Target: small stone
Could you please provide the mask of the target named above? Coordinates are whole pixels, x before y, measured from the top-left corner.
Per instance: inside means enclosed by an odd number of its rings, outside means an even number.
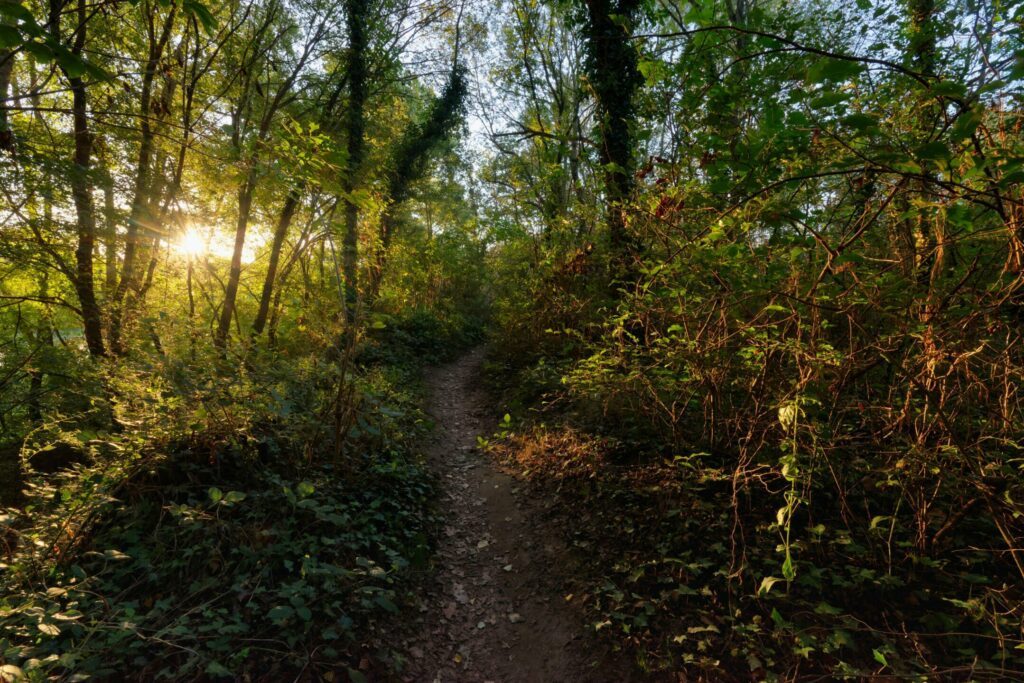
[[[485,628],[486,624],[484,621],[479,621],[477,624],[477,629],[481,630]]]
[[[511,572],[513,568],[513,564],[508,564],[503,566],[503,570],[506,572]]]
[[[508,615],[509,621],[514,624],[519,623],[523,621],[523,617],[518,613],[513,612]]]

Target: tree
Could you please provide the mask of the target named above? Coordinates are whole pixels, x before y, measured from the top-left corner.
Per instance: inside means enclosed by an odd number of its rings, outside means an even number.
[[[635,24],[640,20],[640,0],[584,0],[585,17],[584,24],[587,40],[588,82],[593,91],[598,108],[597,130],[600,138],[600,157],[604,178],[606,216],[614,269],[620,269],[628,262],[637,247],[627,230],[628,203],[633,190],[636,151],[634,131],[636,113],[635,98],[643,80],[638,67],[638,56],[632,36]]]
[[[350,326],[355,323],[358,302],[359,208],[355,194],[359,186],[358,179],[364,159],[365,141],[365,111],[368,94],[368,61],[369,41],[367,33],[371,7],[369,0],[346,0],[346,20],[349,42],[347,59],[349,96],[345,118],[345,133],[347,141],[347,162],[343,181],[345,228],[343,240],[342,255],[345,290],[345,321]]]

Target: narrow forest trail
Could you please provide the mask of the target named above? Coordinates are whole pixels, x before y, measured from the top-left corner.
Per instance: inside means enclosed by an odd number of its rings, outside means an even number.
[[[410,665],[405,681],[526,682],[622,681],[629,677],[626,663],[609,659],[585,629],[580,616],[565,602],[565,581],[572,564],[562,535],[544,519],[544,506],[513,477],[501,471],[476,448],[476,436],[489,434],[494,425],[480,378],[483,355],[479,349],[453,363],[428,372],[429,410],[437,423],[436,438],[429,451],[429,462],[442,484],[441,502],[445,523],[437,552],[438,568],[425,596],[421,621],[406,644]]]

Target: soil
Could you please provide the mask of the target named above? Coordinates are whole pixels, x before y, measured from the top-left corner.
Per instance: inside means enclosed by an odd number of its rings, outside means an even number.
[[[504,472],[477,448],[477,437],[494,433],[497,422],[480,380],[483,354],[479,349],[450,364],[428,372],[429,409],[437,424],[436,438],[429,451],[429,463],[441,483],[444,524],[436,554],[436,572],[425,594],[420,617],[405,645],[409,664],[403,680],[438,682],[615,682],[633,680],[631,665],[599,643],[567,596],[574,562],[562,531],[552,519],[545,501],[529,490],[527,484]]]

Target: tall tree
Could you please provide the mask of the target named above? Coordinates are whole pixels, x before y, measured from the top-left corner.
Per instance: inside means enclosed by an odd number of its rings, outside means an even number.
[[[293,97],[293,89],[326,33],[328,11],[315,18],[301,50],[291,67],[282,74],[277,69],[269,68],[264,82],[260,84],[258,72],[246,74],[243,93],[234,112],[233,145],[238,150],[243,151],[242,125],[253,103],[250,98],[259,93],[265,94],[262,114],[257,116],[256,130],[243,155],[246,172],[238,191],[238,210],[230,269],[220,316],[214,337],[215,345],[225,349],[234,315],[242,268],[242,261],[255,191],[260,178],[266,143],[280,111]],[[273,67],[270,61],[264,64],[262,60],[267,59],[279,40],[291,26],[279,27],[276,33],[271,30],[279,20],[278,13],[284,10],[276,0],[271,2],[260,31],[261,39],[267,40],[266,51],[252,51],[259,58],[259,68]]]
[[[121,355],[125,349],[122,343],[122,328],[126,312],[126,298],[131,290],[138,288],[137,262],[143,237],[149,237],[156,229],[151,212],[155,187],[153,161],[155,140],[159,125],[167,114],[166,108],[153,106],[157,74],[173,32],[178,9],[176,3],[171,2],[161,20],[162,3],[152,3],[147,0],[139,5],[146,37],[147,55],[143,66],[138,115],[140,136],[131,203],[124,243],[124,252],[120,278],[112,298],[109,340],[113,351]]]
[[[358,299],[358,271],[359,207],[354,194],[358,187],[358,179],[365,153],[365,111],[368,94],[368,24],[370,12],[370,0],[346,0],[346,19],[349,37],[348,56],[348,78],[349,100],[345,118],[347,142],[347,165],[343,181],[345,226],[342,254],[345,289],[345,320],[350,325],[355,322]]]
[[[75,15],[77,23],[71,35],[70,55],[74,59],[58,62],[72,92],[72,117],[73,121],[74,161],[70,179],[77,218],[78,241],[75,253],[76,266],[73,284],[79,301],[85,339],[90,354],[95,357],[107,355],[102,326],[102,314],[95,292],[93,260],[96,235],[96,221],[91,178],[92,134],[89,124],[88,99],[81,60],[86,43],[90,11],[87,0],[78,0]],[[59,44],[64,44],[60,25],[64,7],[60,0],[50,0],[48,21],[51,37]]]
[[[606,212],[612,259],[621,267],[629,260],[636,246],[627,229],[628,202],[634,187],[636,147],[634,130],[636,115],[636,94],[643,81],[638,65],[638,55],[633,38],[634,27],[640,16],[641,0],[582,0],[584,4],[587,53],[588,79],[598,106],[598,130],[600,141],[600,161],[603,168]]]
[[[449,138],[456,127],[462,122],[463,118],[467,86],[464,66],[455,61],[441,94],[432,101],[425,119],[421,122],[414,124],[404,133],[395,150],[393,167],[388,174],[388,187],[387,202],[380,219],[379,239],[370,278],[368,299],[371,303],[378,295],[396,223],[395,210],[409,198],[412,184],[426,172],[432,153],[442,142]]]
[[[252,332],[255,337],[262,334],[268,318],[281,253],[287,233],[300,202],[303,188],[298,186],[292,188],[288,193],[281,210],[273,236],[267,269],[261,293],[258,311],[252,326]]]

